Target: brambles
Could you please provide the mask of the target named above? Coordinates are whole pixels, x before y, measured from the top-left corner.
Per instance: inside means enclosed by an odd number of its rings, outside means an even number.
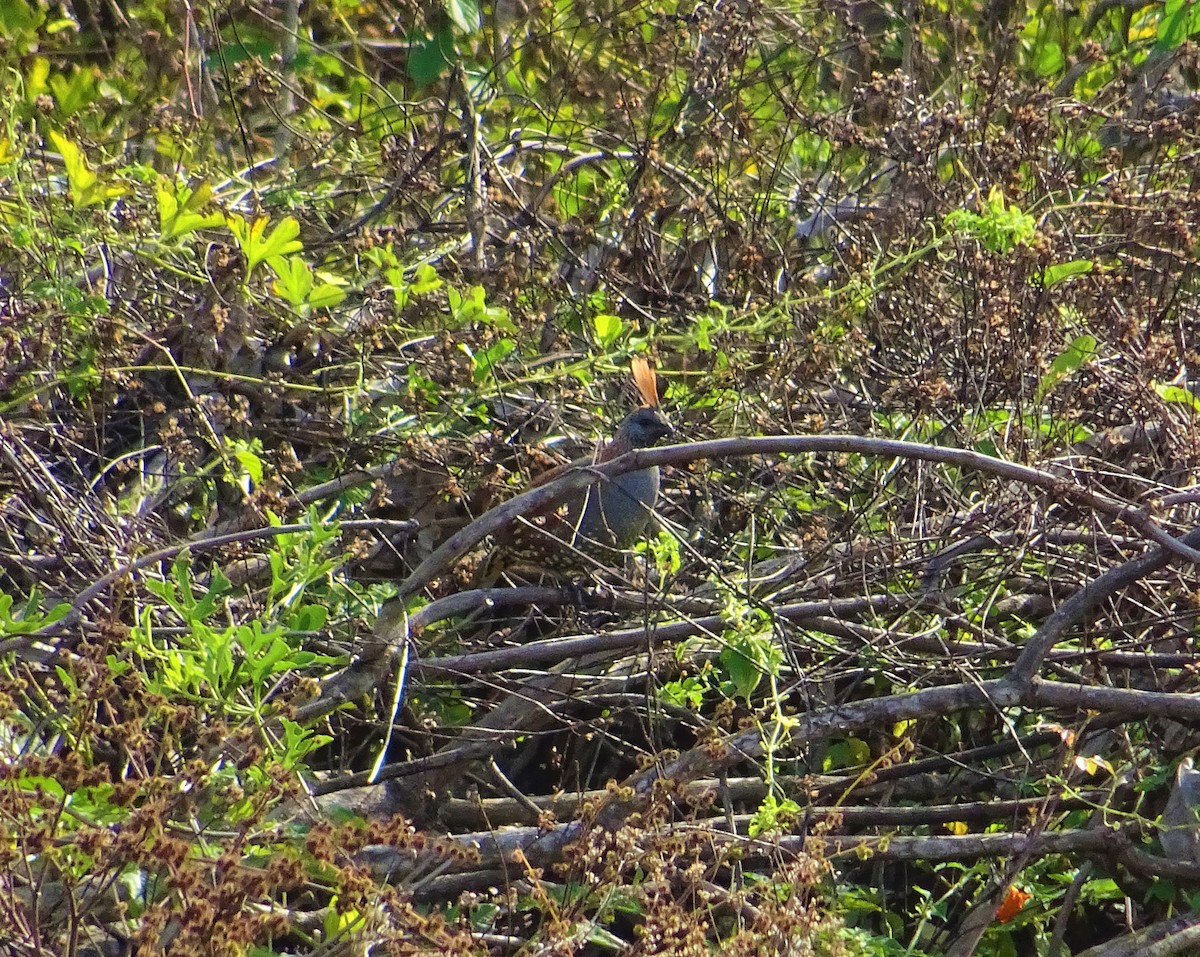
[[[742,1],[694,6],[581,4],[281,5],[277,22],[252,7],[192,4],[185,20],[155,1],[122,9],[18,3],[6,14],[0,167],[0,905],[16,946],[49,953],[128,944],[193,952],[313,953],[384,945],[396,952],[862,953],[940,951],[976,926],[980,953],[1032,952],[1058,930],[1077,949],[1118,936],[1104,920],[1114,900],[1152,924],[1190,875],[1146,856],[1177,760],[1193,749],[1195,592],[1180,531],[1195,527],[1195,291],[1196,19],[1189,5],[959,9],[867,3],[810,9]],[[658,529],[610,570],[607,590],[470,590],[486,541],[454,556],[440,549],[549,464],[584,452],[629,410],[621,379],[631,353],[659,359],[667,410],[687,441],[746,435],[847,436],[823,448],[726,446],[665,468]]]

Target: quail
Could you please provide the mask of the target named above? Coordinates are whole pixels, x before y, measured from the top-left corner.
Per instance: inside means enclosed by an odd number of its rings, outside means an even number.
[[[1188,756],[1178,764],[1175,783],[1162,813],[1159,834],[1163,851],[1166,856],[1175,860],[1191,863],[1200,863],[1200,818],[1197,813],[1200,808],[1200,772],[1195,769],[1193,759]]]
[[[497,546],[485,563],[485,577],[492,581],[505,573],[527,579],[531,568],[544,577],[614,563],[621,551],[635,543],[647,528],[657,500],[660,484],[659,468],[650,467],[599,480],[563,502],[550,514],[531,516],[528,521],[516,524],[498,535]],[[652,366],[641,356],[632,359],[633,378],[643,404],[621,422],[611,439],[599,446],[592,455],[552,469],[538,478],[532,486],[543,485],[563,475],[568,470],[607,463],[633,450],[651,447],[673,431],[658,410],[657,380]]]

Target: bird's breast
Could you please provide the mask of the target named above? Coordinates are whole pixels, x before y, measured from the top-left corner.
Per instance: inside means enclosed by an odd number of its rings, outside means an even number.
[[[578,526],[579,538],[624,547],[633,544],[645,529],[658,495],[660,480],[658,467],[653,467],[623,474],[607,481],[603,480],[589,487],[586,505]]]

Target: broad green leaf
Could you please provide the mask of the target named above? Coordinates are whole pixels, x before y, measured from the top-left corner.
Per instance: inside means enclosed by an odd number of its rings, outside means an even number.
[[[85,198],[92,195],[98,181],[96,174],[90,168],[77,145],[56,131],[51,131],[48,135],[49,139],[62,156],[67,174],[71,195],[77,207],[88,205]]]
[[[263,461],[257,454],[245,449],[239,449],[234,452],[235,457],[255,485],[260,485],[263,480],[264,470]]]
[[[1061,282],[1074,277],[1091,273],[1094,268],[1094,261],[1081,259],[1049,266],[1043,271],[1042,282],[1044,287],[1049,288]]]
[[[748,702],[763,676],[755,661],[741,650],[727,648],[720,655],[720,663],[732,683],[734,692]]]
[[[764,676],[777,674],[782,658],[769,633],[757,634],[734,634],[719,656],[719,662],[733,687],[733,692],[748,701]]]
[[[31,101],[48,92],[49,88],[50,62],[45,57],[37,56],[32,59],[26,73],[25,82],[25,94],[27,99]],[[0,12],[0,27],[3,22],[3,16]],[[0,9],[4,6],[0,3]]]
[[[328,609],[320,605],[303,605],[296,609],[289,627],[297,631],[308,632],[314,632],[323,628],[328,618]]]
[[[39,4],[31,4],[23,0],[0,0],[0,35],[19,52],[24,54],[37,48],[38,32],[47,18]]]
[[[1040,76],[1048,76],[1055,75],[1061,72],[1065,64],[1065,60],[1061,46],[1055,41],[1045,41],[1038,46],[1033,59],[1033,68]]]
[[[599,345],[606,348],[614,344],[622,334],[624,327],[624,322],[617,316],[610,314],[602,313],[595,316],[593,320]]]
[[[416,267],[414,278],[409,285],[410,292],[414,295],[423,295],[436,290],[442,285],[442,281],[433,266],[427,263],[422,263]]]
[[[432,36],[423,38],[410,37],[410,46],[407,63],[408,74],[419,87],[427,86],[439,78],[446,70],[456,53],[453,32],[449,25]]]
[[[276,274],[277,278],[272,285],[273,290],[293,306],[299,308],[307,302],[313,287],[313,280],[311,268],[297,255],[287,257],[272,257],[266,261],[270,269]]]
[[[849,737],[830,746],[825,755],[822,764],[822,770],[829,772],[854,767],[860,767],[869,763],[871,759],[871,753],[869,745],[861,739],[854,737]]]
[[[481,21],[477,0],[445,0],[444,6],[447,13],[456,26],[464,33],[471,33],[479,29]]]
[[[516,344],[513,340],[505,338],[498,341],[486,349],[471,353],[471,357],[474,365],[473,378],[475,382],[482,382],[492,378],[494,367],[516,349]]]
[[[1167,0],[1159,24],[1155,46],[1160,51],[1173,51],[1187,39],[1200,31],[1200,8],[1194,0]]]
[[[518,331],[507,310],[502,307],[488,305],[485,291],[481,285],[470,287],[465,296],[450,286],[447,290],[447,296],[455,322],[459,325],[479,324],[493,326],[505,333],[514,333]]]
[[[1168,384],[1155,385],[1156,391],[1164,401],[1189,406],[1195,412],[1200,413],[1200,398],[1187,388]]]
[[[1068,346],[1051,364],[1051,374],[1064,375],[1078,368],[1097,354],[1097,339],[1089,334],[1084,334],[1075,338]]]
[[[339,286],[331,283],[323,283],[314,288],[308,298],[308,305],[312,308],[316,309],[331,308],[344,300],[347,292]]]

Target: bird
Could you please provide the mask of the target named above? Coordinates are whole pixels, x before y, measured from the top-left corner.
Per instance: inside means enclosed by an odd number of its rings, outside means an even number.
[[[1165,856],[1175,860],[1190,863],[1200,863],[1200,818],[1197,813],[1200,809],[1200,771],[1195,770],[1193,757],[1186,757],[1178,764],[1175,782],[1161,816],[1159,831],[1161,845]]]
[[[497,544],[484,563],[484,580],[496,581],[501,575],[529,580],[531,569],[534,577],[560,577],[562,573],[610,565],[619,559],[620,553],[637,542],[649,524],[660,489],[659,467],[653,466],[601,479],[562,502],[549,514],[533,515],[497,534]],[[675,430],[659,412],[657,379],[654,369],[642,355],[631,359],[632,376],[642,403],[619,424],[611,439],[597,446],[593,454],[553,468],[538,477],[528,488],[543,486],[571,470],[605,464],[631,451],[652,447]]]

